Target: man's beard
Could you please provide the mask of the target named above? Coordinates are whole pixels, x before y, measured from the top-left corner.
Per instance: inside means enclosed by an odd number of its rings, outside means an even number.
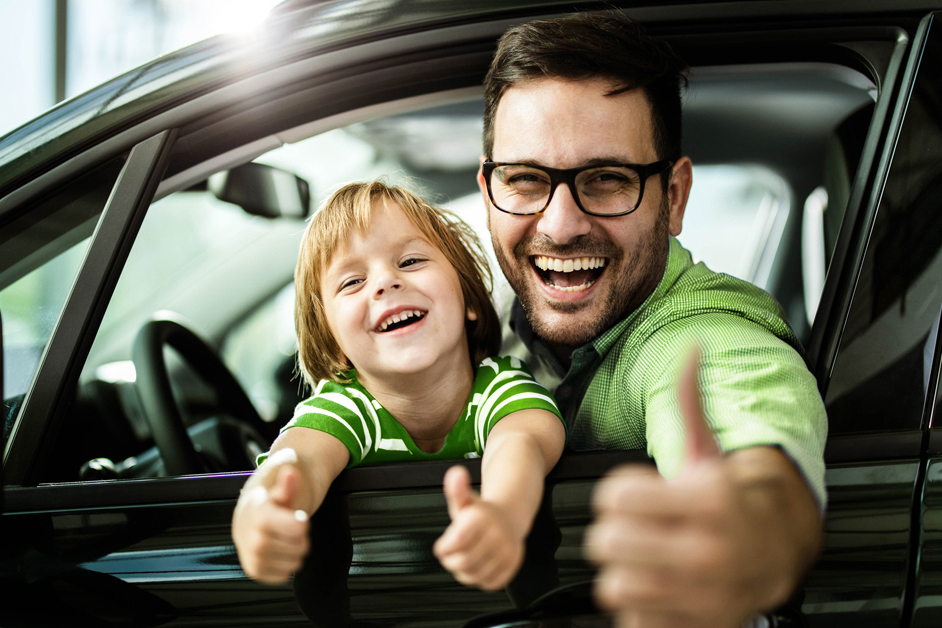
[[[519,242],[514,248],[512,260],[494,241],[494,249],[498,263],[520,301],[529,322],[535,334],[549,345],[574,349],[593,341],[636,309],[654,290],[662,278],[669,247],[669,208],[665,197],[652,232],[647,234],[633,251],[626,252],[609,240],[582,236],[563,246],[555,245],[543,236]],[[546,301],[538,288],[527,278],[527,274],[533,272],[531,258],[535,255],[546,255],[554,257],[606,257],[608,261],[602,277],[613,285],[601,297],[601,305],[594,300],[574,303]],[[539,317],[538,302],[559,314],[576,314],[585,308],[597,308],[597,315],[583,324],[555,325]],[[630,273],[635,268],[639,273]]]

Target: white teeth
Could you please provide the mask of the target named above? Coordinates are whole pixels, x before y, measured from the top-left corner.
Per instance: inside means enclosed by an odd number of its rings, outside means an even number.
[[[380,324],[379,329],[381,331],[385,331],[389,325],[400,322],[412,317],[419,317],[423,316],[423,312],[416,310],[411,311],[404,311],[392,315]]]
[[[607,259],[599,257],[587,257],[563,260],[558,258],[551,258],[547,256],[538,256],[534,258],[534,264],[540,269],[567,273],[580,270],[587,270],[604,267]]]
[[[592,281],[577,286],[563,287],[557,286],[553,286],[558,290],[566,292],[575,292],[584,290],[588,288],[595,283]]]

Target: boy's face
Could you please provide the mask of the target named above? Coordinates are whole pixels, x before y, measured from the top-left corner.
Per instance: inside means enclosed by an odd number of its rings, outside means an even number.
[[[368,388],[377,381],[387,386],[401,377],[427,373],[431,380],[452,368],[468,368],[470,360],[464,322],[475,317],[465,306],[458,275],[444,254],[428,241],[397,205],[382,200],[384,206],[375,209],[368,233],[355,235],[335,254],[321,279],[320,288],[329,327],[341,349],[356,369],[361,383]]]

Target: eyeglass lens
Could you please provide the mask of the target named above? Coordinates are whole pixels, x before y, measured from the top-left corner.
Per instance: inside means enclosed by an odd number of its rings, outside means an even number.
[[[632,211],[639,203],[642,185],[638,172],[631,168],[619,166],[606,166],[583,170],[575,176],[575,192],[584,209],[595,214],[617,214]],[[501,210],[521,214],[537,213],[546,208],[553,186],[550,175],[541,169],[524,165],[502,165],[495,167],[490,177],[491,189],[495,205]]]

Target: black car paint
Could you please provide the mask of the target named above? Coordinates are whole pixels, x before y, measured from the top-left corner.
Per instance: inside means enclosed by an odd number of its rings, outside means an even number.
[[[9,601],[2,612],[4,625],[243,625],[269,623],[306,624],[291,587],[261,587],[244,579],[230,545],[229,516],[245,474],[36,486],[58,422],[67,411],[70,392],[132,237],[161,178],[204,159],[198,148],[215,135],[214,151],[266,132],[265,126],[240,134],[225,130],[228,123],[267,111],[291,112],[292,91],[285,90],[278,106],[263,103],[261,93],[274,85],[279,64],[333,52],[337,60],[318,79],[346,86],[350,99],[333,103],[337,111],[362,103],[477,82],[493,41],[505,24],[547,11],[531,3],[510,11],[503,3],[431,18],[408,12],[406,3],[399,19],[363,28],[352,16],[337,19],[322,38],[291,41],[241,76],[227,70],[238,51],[208,44],[168,58],[72,102],[0,140],[0,223],[23,210],[25,202],[106,158],[129,154],[103,217],[104,236],[96,240],[55,336],[4,462],[2,580]],[[922,395],[909,389],[909,419],[898,423],[892,402],[898,381],[884,371],[860,388],[867,394],[852,404],[828,404],[834,427],[827,449],[829,497],[825,551],[805,584],[803,611],[810,625],[938,626],[942,583],[942,440],[932,427],[939,377],[939,349],[937,345]],[[342,476],[322,517],[331,526],[349,526],[351,568],[346,583],[350,614],[359,621],[384,625],[460,625],[476,617],[515,608],[505,593],[487,594],[460,587],[430,559],[429,546],[447,522],[439,487],[445,464],[350,470]],[[932,3],[900,3],[851,17],[851,3],[789,9],[777,32],[840,29],[847,20],[862,28],[893,26],[904,34],[881,77],[881,93],[821,305],[828,317],[815,322],[808,356],[824,393],[839,364],[846,323],[878,216],[912,94],[932,97],[939,36],[926,14]],[[591,483],[616,461],[643,461],[641,452],[568,455],[549,479],[550,527],[559,527],[559,547],[553,554],[560,586],[590,581],[593,570],[580,557],[581,532],[588,518]],[[742,2],[730,28],[710,3],[691,3],[689,16],[672,31],[668,11],[651,27],[680,41],[706,37],[711,28],[763,31],[780,3]],[[444,25],[460,36],[436,50],[422,31]],[[883,399],[866,433],[854,430],[854,423],[875,399]],[[148,79],[177,72],[181,78],[169,87],[149,93]],[[390,68],[411,59],[410,82],[397,85]],[[384,75],[388,78],[364,94],[345,84]],[[391,33],[398,56],[373,57]],[[899,269],[904,287],[914,285],[919,266]],[[116,108],[117,95],[141,89],[142,98]],[[929,213],[942,199],[933,188],[919,207]],[[714,20],[700,31],[693,22],[699,14]],[[447,80],[432,80],[440,69],[456,67]],[[60,137],[49,130],[59,124],[72,128]],[[897,219],[888,229],[908,229],[909,222]],[[234,100],[240,88],[251,97]],[[213,66],[197,71],[198,60]]]

